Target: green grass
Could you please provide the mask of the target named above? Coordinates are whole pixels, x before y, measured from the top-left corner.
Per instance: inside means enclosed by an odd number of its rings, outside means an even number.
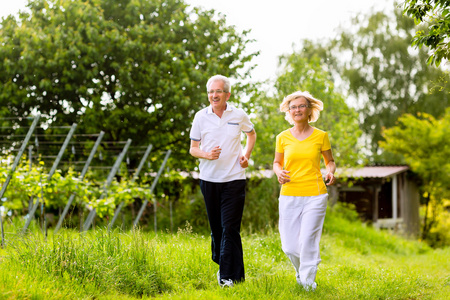
[[[217,266],[210,259],[210,237],[192,233],[189,225],[175,234],[161,233],[126,232],[98,230],[81,234],[63,229],[58,236],[50,233],[47,242],[36,229],[24,236],[7,233],[7,246],[0,253],[0,299],[211,299],[447,299],[450,294],[450,249],[432,249],[420,242],[403,239],[385,232],[376,231],[359,223],[354,217],[337,209],[328,211],[321,244],[322,261],[317,276],[318,289],[314,292],[306,292],[296,283],[293,268],[281,249],[278,232],[272,229],[263,234],[243,234],[244,258],[246,270],[246,281],[229,289],[223,289],[218,286],[216,279]]]

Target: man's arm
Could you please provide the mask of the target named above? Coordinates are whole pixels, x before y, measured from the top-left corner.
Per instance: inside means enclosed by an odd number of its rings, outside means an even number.
[[[201,158],[211,160],[215,160],[219,158],[221,152],[221,148],[218,146],[214,147],[211,152],[206,152],[200,149],[200,141],[191,140],[190,153],[193,156],[197,158]]]
[[[245,154],[241,157],[240,156],[240,161],[239,161],[242,168],[247,168],[248,166],[248,161],[250,158],[251,154],[256,142],[256,132],[254,129],[250,132],[246,132],[247,138]]]
[[[248,159],[250,159],[251,154],[256,143],[256,137],[257,137],[255,129],[254,129],[250,132],[246,133],[247,137],[246,149],[245,153],[245,157]]]

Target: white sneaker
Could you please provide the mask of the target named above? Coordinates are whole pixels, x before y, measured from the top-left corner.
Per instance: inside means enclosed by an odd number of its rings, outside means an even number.
[[[234,285],[233,281],[230,279],[222,279],[221,281],[220,276],[220,269],[217,273],[217,278],[218,282],[221,287],[233,287]]]
[[[222,279],[219,284],[222,288],[225,287],[233,287],[234,285],[233,281],[230,279]]]
[[[309,285],[303,285],[304,289],[307,291],[315,291],[317,287],[317,283],[315,281],[313,284]]]

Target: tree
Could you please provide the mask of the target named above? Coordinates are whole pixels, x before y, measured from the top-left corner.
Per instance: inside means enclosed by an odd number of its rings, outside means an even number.
[[[187,154],[191,121],[196,111],[207,104],[205,83],[210,76],[218,73],[239,79],[246,76],[245,66],[255,54],[244,54],[245,46],[252,41],[246,38],[248,32],[238,33],[233,26],[226,26],[224,16],[195,8],[191,9],[181,0],[30,0],[28,4],[31,13],[21,13],[18,21],[12,15],[2,20],[0,31],[0,90],[1,116],[25,117],[40,112],[48,125],[68,125],[78,123],[77,133],[97,133],[101,130],[106,132],[105,141],[124,141],[131,137],[134,145],[154,144],[154,150],[172,148],[177,162],[177,168],[183,168],[185,164],[195,162]]]
[[[449,106],[449,95],[445,93],[431,93],[435,83],[443,77],[448,78],[448,74],[437,68],[432,68],[426,64],[427,53],[422,49],[413,49],[410,44],[414,31],[414,24],[412,20],[402,15],[401,10],[397,8],[392,12],[373,12],[368,15],[359,15],[352,20],[353,27],[342,29],[338,38],[327,43],[305,43],[301,53],[307,58],[316,55],[320,55],[323,64],[333,75],[335,82],[339,82],[340,90],[347,91],[349,101],[357,110],[366,145],[373,163],[399,163],[398,157],[381,150],[378,143],[382,138],[381,132],[383,127],[392,127],[398,118],[405,113],[415,114],[419,112],[424,112],[439,118],[443,113],[442,107]]]
[[[271,169],[275,150],[275,139],[277,134],[291,126],[285,119],[284,114],[279,111],[279,106],[285,96],[299,90],[310,92],[314,96],[324,102],[324,108],[317,122],[311,124],[329,133],[335,158],[339,167],[354,166],[362,162],[363,157],[358,146],[358,139],[361,135],[356,112],[347,105],[343,97],[334,90],[334,85],[330,79],[331,75],[323,69],[318,57],[307,60],[297,53],[293,53],[279,58],[283,68],[275,84],[276,92],[274,96],[258,95],[255,125],[258,136],[258,142],[255,148],[255,167]]]
[[[408,16],[414,19],[416,25],[427,24],[428,26],[427,30],[418,30],[415,35],[411,44],[420,48],[424,45],[428,47],[431,51],[431,53],[427,60],[428,64],[432,64],[439,66],[443,59],[448,60],[450,59],[450,8],[450,1],[446,0],[409,0],[404,2],[403,6],[404,8],[403,13]]]
[[[389,151],[402,155],[412,171],[416,173],[422,181],[421,190],[423,194],[426,207],[422,234],[422,238],[426,239],[431,227],[435,225],[437,214],[433,213],[431,218],[428,217],[429,205],[433,204],[431,210],[435,211],[444,198],[450,197],[450,191],[448,183],[450,180],[450,163],[448,160],[450,153],[449,141],[450,129],[450,108],[446,108],[444,117],[437,119],[428,114],[421,113],[416,117],[410,114],[406,114],[399,118],[398,123],[394,126],[388,129],[383,129],[383,134],[385,141],[380,142],[380,146]]]

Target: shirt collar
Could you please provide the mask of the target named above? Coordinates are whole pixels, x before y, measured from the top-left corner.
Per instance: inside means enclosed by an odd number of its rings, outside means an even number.
[[[212,109],[212,107],[210,104],[207,109],[207,114],[212,114],[214,113]],[[227,102],[227,107],[225,111],[232,111],[233,109],[233,107],[229,104]]]

